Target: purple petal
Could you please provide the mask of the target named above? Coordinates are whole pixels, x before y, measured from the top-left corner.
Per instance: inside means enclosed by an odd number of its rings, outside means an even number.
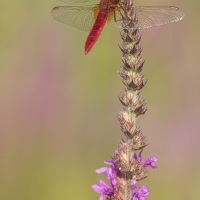
[[[141,163],[142,161],[142,156],[143,148],[139,153],[138,157],[136,153],[134,153],[133,158],[139,162]]]
[[[133,199],[131,200],[145,200],[149,194],[149,191],[145,185],[144,184],[141,188],[137,189],[137,183],[134,179],[132,183],[133,185]]]
[[[106,174],[107,178],[111,184],[113,188],[113,190],[115,190],[117,186],[117,182],[115,178],[116,172],[116,171],[111,168],[104,167],[99,169],[98,170],[97,168],[96,173],[102,173]]]
[[[102,173],[108,173],[106,172],[110,169],[107,167],[102,167],[104,168],[100,168],[95,171],[95,172],[99,174]]]
[[[115,190],[117,185],[117,182],[115,178],[116,173],[115,172],[112,168],[109,168],[109,169],[106,174],[107,176],[107,178],[110,182],[113,188],[113,190]]]
[[[103,162],[111,166],[114,171],[115,174],[116,172],[116,175],[119,171],[118,166],[116,164],[113,160],[107,160]]]
[[[142,163],[142,154],[141,156],[142,151],[142,149],[137,157],[137,155],[138,154],[134,153],[133,158],[139,162],[140,163]]]
[[[113,167],[113,168],[117,168],[117,167],[114,161],[112,160],[105,160],[104,163],[109,165]]]
[[[92,186],[92,189],[96,192],[101,194],[101,198],[104,199],[105,199],[105,195],[109,195],[109,196],[113,195],[113,192],[110,188],[104,181],[100,180],[98,183],[98,184]]]
[[[138,160],[137,154],[135,153],[134,152],[134,156],[133,156],[135,160]]]
[[[97,168],[96,173],[103,173],[107,175],[107,179],[110,180],[110,178],[115,176],[116,175],[115,171],[111,168],[104,167],[99,169],[98,170]]]
[[[146,160],[144,164],[144,166],[149,166],[153,168],[157,168],[157,166],[155,166],[155,162],[159,161],[158,160],[156,157],[150,157],[147,159]]]
[[[141,198],[141,200],[145,199],[144,200],[148,197],[148,196],[150,193],[148,189],[144,184],[138,191],[138,193]]]

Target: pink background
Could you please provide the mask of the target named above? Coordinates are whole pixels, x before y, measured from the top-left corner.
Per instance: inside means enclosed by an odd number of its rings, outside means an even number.
[[[121,81],[117,73],[122,65],[118,45],[120,41],[119,30],[106,26],[99,40],[90,53],[84,57],[84,42],[88,34],[52,20],[51,9],[55,6],[65,4],[55,0],[34,1],[28,0],[8,1],[2,0],[0,4],[0,123],[0,200],[39,200],[98,199],[98,195],[91,190],[91,186],[104,176],[95,174],[95,169],[104,166],[103,161],[111,157],[122,134],[118,125],[116,115],[122,108],[117,97],[122,87]],[[142,36],[143,56],[145,60],[145,68],[143,72],[148,81],[141,94],[146,99],[148,111],[138,122],[146,137],[149,144],[144,153],[146,157],[153,155],[159,158],[158,170],[151,170],[148,178],[141,182],[149,187],[151,192],[149,200],[158,199],[167,200],[171,199],[180,200],[196,200],[200,198],[200,172],[200,162],[199,158],[200,148],[200,63],[199,48],[200,40],[199,11],[200,1],[177,0],[169,1],[158,1],[137,0],[135,4],[148,5],[156,4],[165,5],[175,5],[181,7],[187,16],[183,21],[162,27],[141,31]]]

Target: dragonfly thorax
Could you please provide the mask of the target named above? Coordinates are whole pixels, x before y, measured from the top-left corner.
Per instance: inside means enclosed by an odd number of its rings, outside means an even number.
[[[106,12],[110,12],[111,9],[115,6],[119,4],[120,0],[101,0],[99,6],[99,8],[105,10]]]

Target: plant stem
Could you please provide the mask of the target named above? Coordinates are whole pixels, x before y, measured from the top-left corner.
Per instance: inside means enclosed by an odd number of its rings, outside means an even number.
[[[141,37],[140,37],[137,25],[137,20],[132,1],[126,0],[124,4],[122,4],[123,10],[124,10],[122,26],[123,26],[123,30],[121,34],[122,44],[120,48],[122,53],[122,59],[123,65],[119,74],[120,74],[123,83],[125,87],[119,97],[121,102],[124,107],[122,112],[120,112],[118,119],[121,126],[121,129],[125,136],[124,142],[126,143],[126,147],[124,152],[126,155],[126,161],[125,165],[121,164],[120,169],[125,175],[124,200],[131,200],[133,195],[133,188],[131,182],[132,179],[137,178],[137,174],[133,174],[133,165],[132,160],[135,151],[142,148],[147,145],[144,140],[144,136],[142,135],[140,130],[136,126],[136,122],[139,116],[144,114],[146,111],[146,105],[143,99],[139,95],[141,89],[142,89],[146,82],[143,75],[141,73],[143,66],[144,62],[141,57],[142,50],[139,44]],[[133,144],[137,144],[135,148]],[[132,173],[126,173],[130,171]],[[125,149],[122,147],[123,151]],[[139,137],[139,141],[137,140]]]

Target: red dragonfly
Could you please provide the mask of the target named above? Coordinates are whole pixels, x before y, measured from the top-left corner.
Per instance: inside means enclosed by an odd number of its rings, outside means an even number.
[[[123,0],[100,0],[100,2],[97,0],[63,0],[64,2],[69,3],[83,3],[87,5],[74,6],[59,6],[53,8],[52,13],[53,18],[61,22],[69,25],[81,30],[86,31],[90,31],[90,32],[85,43],[85,55],[89,52],[94,45],[98,39],[104,27],[106,22],[118,28],[122,28],[122,6]],[[137,7],[133,7],[135,11],[136,15],[138,19],[138,28],[141,29],[149,28],[154,26],[158,26],[178,21],[184,18],[184,14],[178,7],[172,6],[139,6]],[[88,5],[86,3],[96,3],[98,4]],[[131,28],[136,28],[135,26]]]

